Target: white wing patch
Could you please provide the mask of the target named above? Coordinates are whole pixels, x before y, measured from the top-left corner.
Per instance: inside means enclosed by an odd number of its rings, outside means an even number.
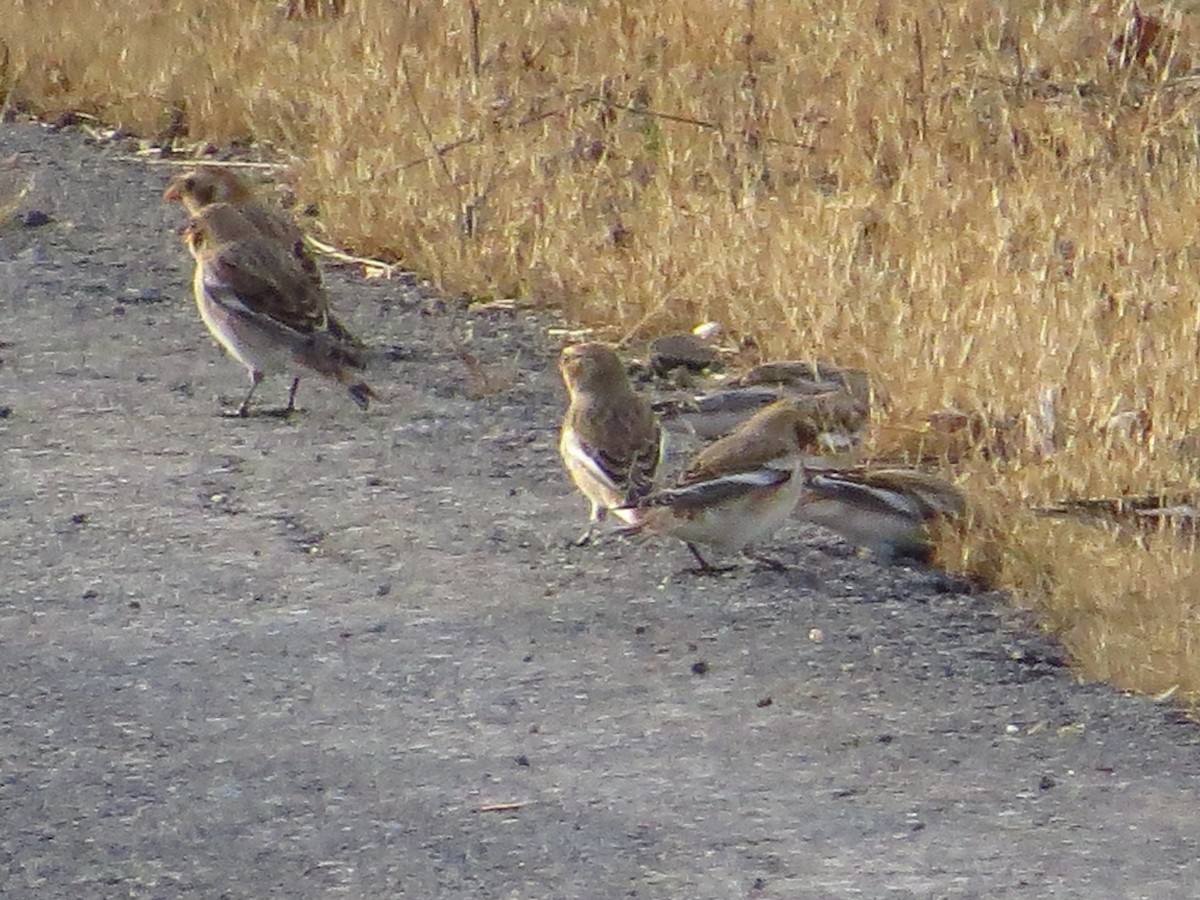
[[[851,503],[858,503],[866,506],[875,505],[912,518],[919,519],[923,518],[923,511],[920,505],[911,498],[898,491],[875,487],[858,481],[827,475],[814,475],[811,480],[811,485],[819,493],[825,492]]]
[[[588,472],[592,477],[616,493],[622,492],[613,481],[611,476],[589,451],[587,447],[581,442],[575,429],[569,427],[564,429],[562,436],[562,449],[565,455],[572,461]]]
[[[670,505],[685,508],[695,508],[709,506],[742,496],[756,489],[776,486],[790,480],[792,472],[765,467],[754,471],[722,476],[696,483],[663,491],[660,495]]]

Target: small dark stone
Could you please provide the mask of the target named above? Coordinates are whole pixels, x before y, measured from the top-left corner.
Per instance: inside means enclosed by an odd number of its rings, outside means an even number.
[[[526,767],[530,767],[530,762],[528,758],[525,754],[522,754],[517,757],[515,761],[518,766]]]
[[[87,589],[82,595],[82,600],[93,600],[99,598],[99,592],[94,589]]]
[[[884,733],[879,735],[876,739],[877,743],[884,744],[889,744],[893,742],[894,736],[888,733]]]
[[[128,603],[128,608],[132,610],[140,610],[141,606],[140,602],[135,600]]]
[[[521,660],[526,663],[532,662],[534,658],[532,654],[526,654]]]
[[[32,228],[41,227],[49,224],[53,221],[51,216],[42,210],[34,209],[30,209],[18,214],[17,218],[21,225],[28,228]]]
[[[639,635],[643,635],[647,632],[646,626],[639,625],[635,627],[635,634]]]
[[[708,674],[709,670],[709,664],[703,660],[699,660],[690,667],[693,674],[701,676]]]
[[[376,590],[376,596],[381,597],[387,596],[391,593],[392,587],[391,582],[381,583]]]
[[[716,351],[700,338],[688,333],[681,333],[658,338],[650,344],[650,366],[656,374],[663,375],[679,367],[698,372],[707,369],[719,363],[719,357]]]
[[[71,516],[71,522],[76,525],[80,525],[84,524],[88,521],[88,517],[86,513],[76,513]]]
[[[380,622],[371,625],[366,628],[366,633],[373,634],[381,634],[386,632],[387,628],[387,622]]]
[[[1040,791],[1045,791],[1049,790],[1057,785],[1057,783],[1053,776],[1044,773],[1039,780],[1038,786]]]
[[[112,315],[118,317],[126,315],[126,308],[122,305],[115,305],[112,311]]]
[[[769,695],[757,701],[756,706],[759,708],[764,708],[769,707],[773,705],[773,700]]]
[[[10,406],[0,406],[0,419],[6,419],[10,417],[13,412],[13,408]]]

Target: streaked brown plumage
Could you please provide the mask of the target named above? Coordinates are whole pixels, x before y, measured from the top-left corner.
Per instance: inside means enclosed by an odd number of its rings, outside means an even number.
[[[359,341],[343,326],[330,309],[319,264],[309,248],[303,232],[291,216],[283,209],[260,199],[247,181],[230,168],[219,166],[200,166],[175,176],[164,192],[164,199],[181,204],[193,218],[208,207],[222,202],[236,208],[261,236],[278,244],[284,253],[290,254],[319,291],[319,301],[324,311],[329,332],[347,343],[360,345]]]
[[[197,264],[193,284],[202,319],[219,342],[250,371],[252,386],[237,414],[247,416],[251,397],[265,375],[288,372],[315,371],[346,386],[353,400],[364,410],[375,392],[356,374],[367,366],[361,346],[349,342],[330,329],[323,293],[286,250],[260,233],[253,223],[231,204],[219,203],[203,207],[186,230],[183,237]],[[295,375],[285,412],[292,412],[299,375]]]
[[[575,484],[591,504],[588,528],[576,543],[588,543],[595,526],[612,510],[628,524],[637,524],[639,516],[634,504],[651,492],[664,450],[664,435],[647,401],[633,391],[621,361],[611,348],[597,342],[566,347],[560,355],[559,368],[570,398],[562,426],[559,447],[563,463]]]

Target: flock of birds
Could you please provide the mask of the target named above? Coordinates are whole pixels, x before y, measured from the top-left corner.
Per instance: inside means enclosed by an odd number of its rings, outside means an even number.
[[[633,388],[624,364],[609,345],[592,342],[565,347],[558,366],[570,398],[558,446],[566,471],[591,506],[588,528],[576,543],[587,544],[609,513],[624,523],[623,533],[669,534],[683,541],[697,561],[699,573],[714,574],[734,568],[713,566],[700,551],[700,545],[725,554],[745,556],[777,570],[787,567],[755,549],[793,515],[821,524],[888,560],[930,561],[933,551],[930,528],[935,521],[961,518],[966,511],[963,497],[952,484],[917,470],[833,465],[829,452],[830,436],[844,420],[833,393],[799,396],[771,390],[739,394],[749,408],[736,411],[729,431],[698,451],[677,478],[665,479],[666,432],[652,403]],[[343,386],[364,411],[376,394],[362,377],[374,354],[332,314],[319,266],[298,224],[282,207],[260,200],[248,182],[227,167],[202,166],[173,178],[164,199],[181,203],[191,219],[182,236],[196,264],[192,287],[202,320],[223,348],[248,369],[251,386],[240,406],[227,415],[248,417],[256,389],[267,375],[286,374],[293,376],[286,406],[267,415],[292,414],[301,373],[315,372]],[[702,410],[704,398],[695,398],[688,408]]]

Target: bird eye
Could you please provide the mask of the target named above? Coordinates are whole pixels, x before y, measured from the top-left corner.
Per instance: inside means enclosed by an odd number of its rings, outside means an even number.
[[[184,182],[184,188],[189,192],[194,190],[196,185],[195,179],[192,177],[188,177]]]

